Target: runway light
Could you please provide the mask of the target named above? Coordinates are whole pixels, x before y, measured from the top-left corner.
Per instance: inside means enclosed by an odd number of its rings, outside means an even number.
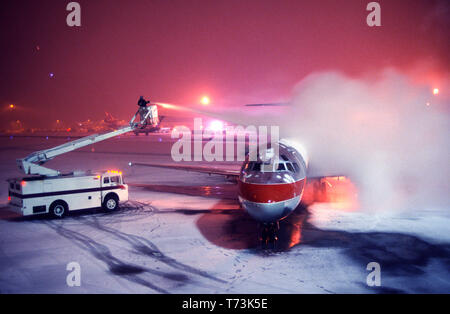
[[[129,162],[128,165],[131,166],[132,166],[132,162]]]
[[[433,94],[436,95],[440,94],[439,93],[439,89],[438,88],[434,88],[433,90]]]
[[[209,97],[205,96],[201,98],[201,104],[205,106],[206,106],[210,104],[210,100]]]
[[[15,108],[14,104],[10,104],[9,107],[10,109],[14,109]]]
[[[210,123],[208,128],[210,131],[217,132],[223,131],[224,127],[224,123],[218,120],[215,120]]]

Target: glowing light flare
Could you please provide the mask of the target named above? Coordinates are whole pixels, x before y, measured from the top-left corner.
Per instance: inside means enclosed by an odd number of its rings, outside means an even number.
[[[10,104],[9,107],[10,109],[14,109],[15,107],[15,105],[14,104]]]
[[[353,211],[359,208],[359,204],[357,196],[357,191],[356,187],[348,177],[342,176],[336,176],[334,177],[327,177],[319,179],[311,179],[306,185],[302,201],[308,204],[319,203],[323,203],[330,208],[345,211]]]
[[[433,91],[433,95],[438,95],[439,93],[439,89],[438,88],[434,88]]]
[[[207,106],[210,104],[210,100],[209,97],[205,96],[204,95],[201,99],[201,101],[200,101],[202,105]]]
[[[224,123],[222,121],[216,120],[212,120],[207,129],[213,132],[220,132],[224,130]]]

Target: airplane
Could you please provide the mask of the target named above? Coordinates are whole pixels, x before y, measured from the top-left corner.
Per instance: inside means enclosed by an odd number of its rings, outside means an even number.
[[[263,226],[260,238],[265,245],[276,242],[277,238],[276,233],[279,228],[279,221],[290,215],[301,202],[308,174],[314,179],[330,177],[340,177],[340,174],[326,175],[318,175],[311,172],[309,168],[306,153],[301,145],[292,139],[281,139],[278,144],[279,158],[268,158],[258,153],[256,161],[251,161],[250,152],[247,153],[240,170],[231,170],[200,166],[147,163],[129,163],[130,166],[144,166],[198,172],[202,173],[220,175],[237,182],[238,199],[241,206],[251,217]],[[171,108],[178,108],[178,105],[170,105]],[[273,148],[268,147],[268,152]]]

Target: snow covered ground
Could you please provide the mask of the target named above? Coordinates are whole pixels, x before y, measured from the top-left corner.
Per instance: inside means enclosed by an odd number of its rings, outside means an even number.
[[[65,171],[76,169],[122,169],[130,189],[130,201],[115,213],[106,213],[99,210],[76,212],[62,220],[43,218],[20,218],[7,210],[7,186],[5,179],[21,175],[14,160],[36,150],[54,146],[67,140],[63,138],[1,138],[0,173],[0,261],[0,293],[381,293],[385,292],[416,293],[450,293],[450,217],[449,208],[423,211],[397,212],[391,210],[382,212],[349,211],[335,208],[324,203],[299,208],[281,224],[278,244],[275,250],[258,249],[256,223],[241,210],[237,202],[235,186],[220,177],[153,168],[128,167],[128,161],[170,162],[170,148],[172,143],[167,136],[154,134],[147,137],[121,137],[59,157],[48,163],[49,167]],[[66,285],[67,265],[71,262],[78,262],[81,268],[81,287],[70,287]],[[372,261],[381,265],[381,287],[370,287],[366,284],[367,266]]]

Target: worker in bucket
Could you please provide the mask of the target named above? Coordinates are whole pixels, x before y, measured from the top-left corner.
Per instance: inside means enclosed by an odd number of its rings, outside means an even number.
[[[140,115],[140,121],[146,120],[145,119],[145,117],[147,113],[147,104],[151,103],[149,102],[151,101],[146,101],[143,96],[140,96],[140,97],[137,104],[139,106],[139,110],[138,111]],[[147,123],[147,121],[145,121],[144,126],[145,127]]]
[[[139,100],[137,104],[140,108],[144,107],[145,108],[150,101],[146,101],[143,96],[140,96]]]

